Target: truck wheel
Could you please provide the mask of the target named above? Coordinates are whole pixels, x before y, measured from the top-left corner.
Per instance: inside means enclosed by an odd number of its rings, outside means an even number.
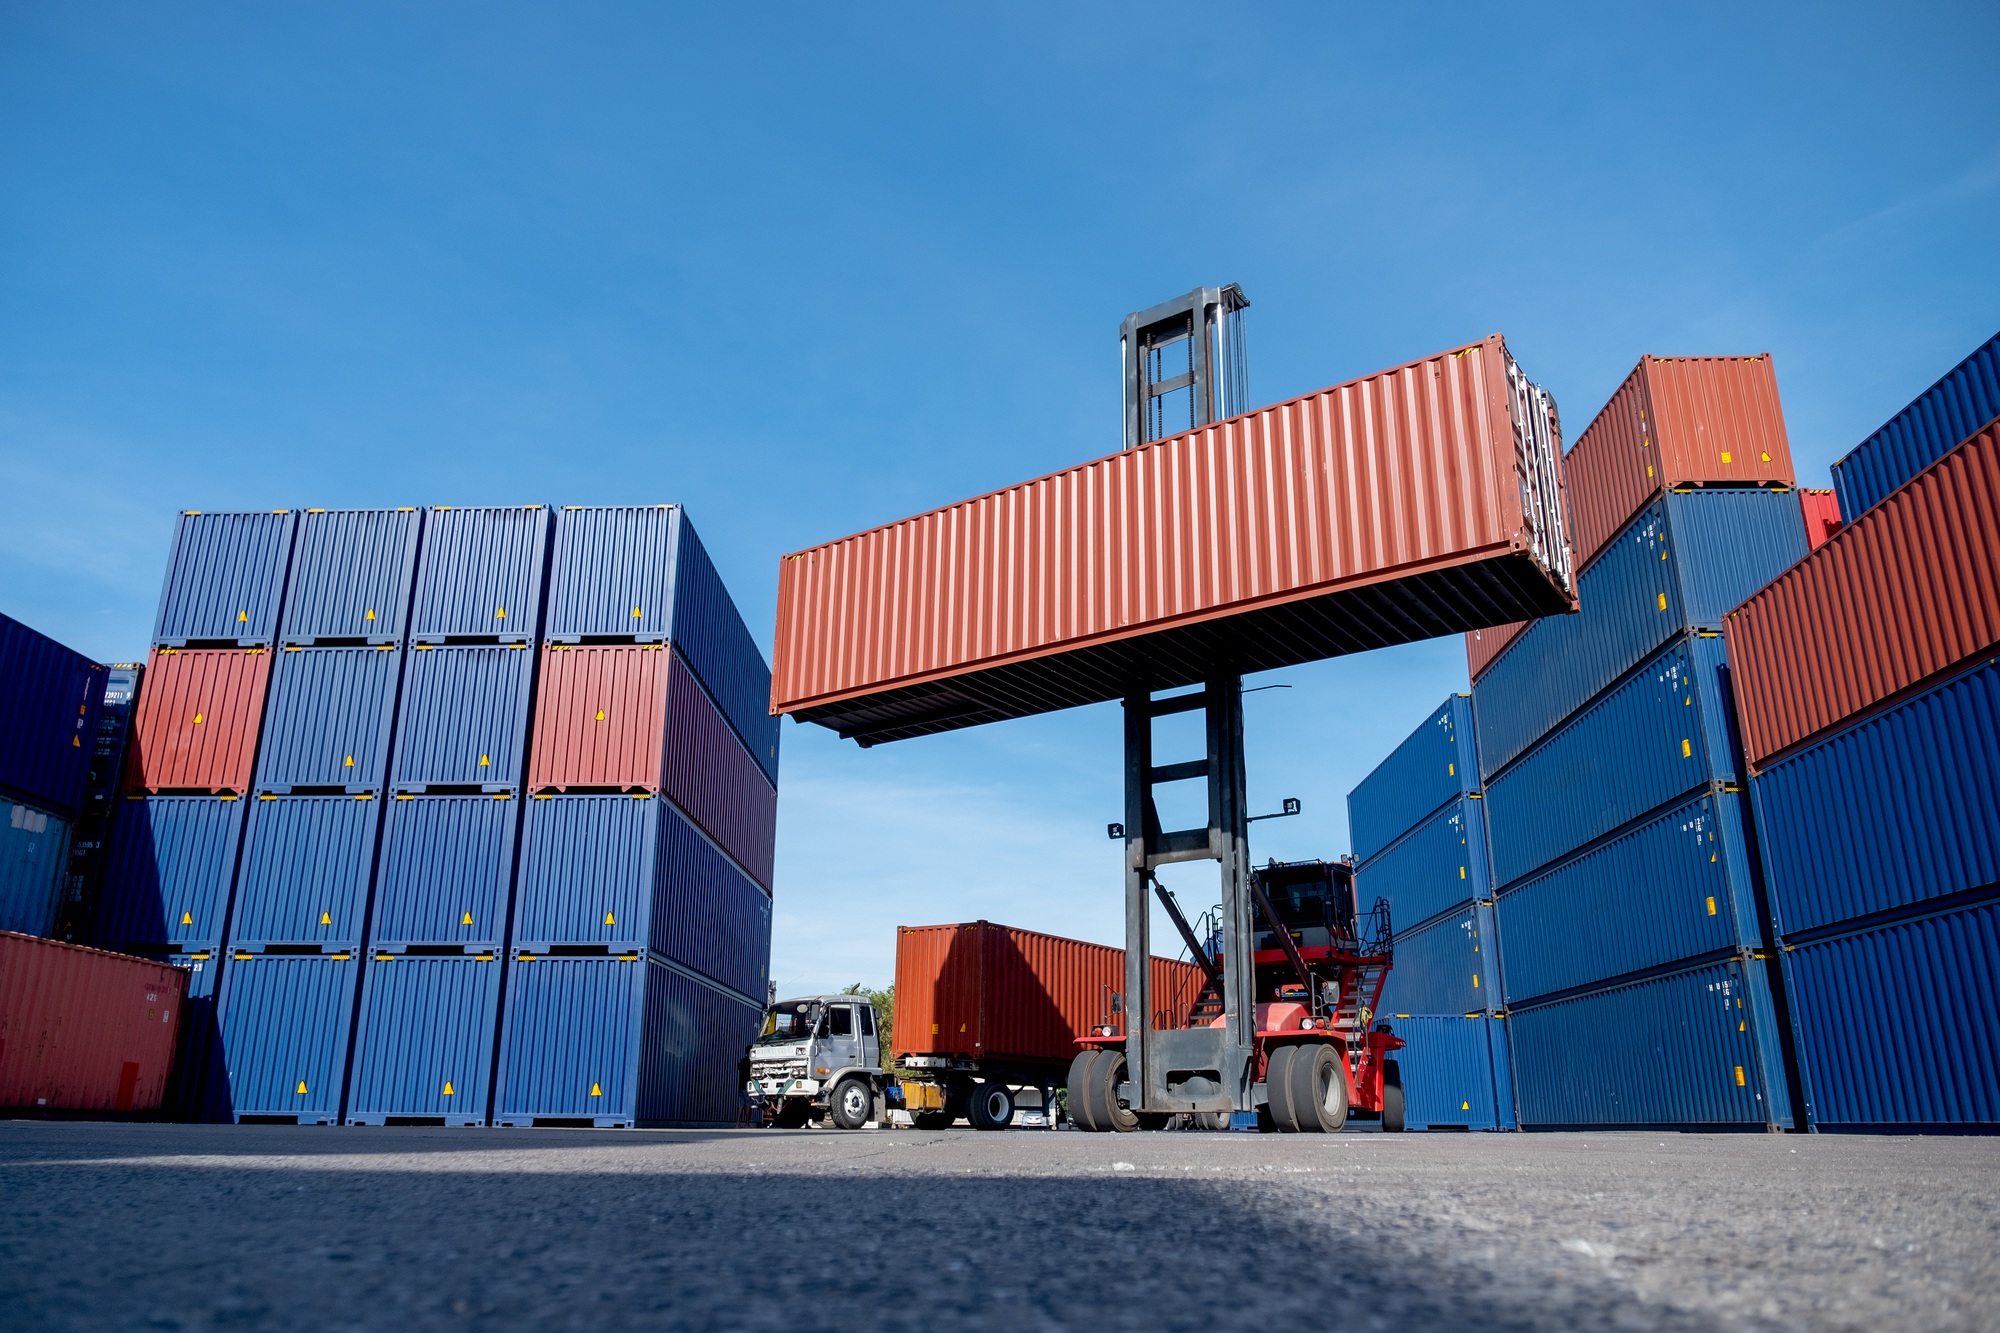
[[[1349,1105],[1347,1072],[1344,1058],[1328,1044],[1315,1043],[1297,1047],[1288,1069],[1291,1109],[1297,1132],[1309,1133],[1337,1133],[1345,1126]]]
[[[850,1078],[840,1081],[829,1100],[832,1123],[838,1128],[848,1130],[859,1129],[867,1123],[873,1110],[873,1091],[866,1081],[856,1078]]]
[[[1274,1129],[1281,1133],[1295,1133],[1300,1129],[1292,1113],[1290,1072],[1295,1048],[1289,1045],[1272,1047],[1268,1052],[1265,1084],[1269,1118]]]
[[[1384,1060],[1384,1073],[1383,1103],[1381,1117],[1383,1131],[1389,1133],[1402,1133],[1405,1129],[1405,1100],[1398,1061]]]
[[[1066,1081],[1065,1102],[1068,1118],[1078,1130],[1095,1133],[1100,1127],[1092,1113],[1089,1092],[1091,1070],[1101,1053],[1097,1048],[1088,1048],[1079,1052],[1073,1060]]]
[[[975,1085],[968,1100],[968,1119],[975,1130],[989,1131],[1007,1129],[1013,1120],[1015,1105],[1011,1090],[998,1082],[984,1082]]]
[[[812,1105],[800,1098],[786,1098],[771,1120],[772,1127],[783,1129],[798,1129],[804,1127],[812,1113]]]

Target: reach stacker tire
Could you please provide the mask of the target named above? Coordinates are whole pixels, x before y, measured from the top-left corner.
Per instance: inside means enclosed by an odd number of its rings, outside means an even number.
[[[1291,1107],[1291,1067],[1295,1048],[1289,1044],[1270,1048],[1267,1056],[1266,1075],[1267,1114],[1272,1128],[1279,1133],[1296,1133],[1298,1129]]]
[[[1100,1052],[1093,1048],[1080,1051],[1073,1060],[1065,1082],[1065,1103],[1068,1119],[1078,1130],[1095,1133],[1097,1127],[1090,1114],[1088,1098],[1086,1094],[1090,1070]]]
[[[1329,1044],[1316,1043],[1296,1047],[1288,1065],[1289,1098],[1295,1133],[1338,1133],[1345,1125],[1349,1109],[1347,1075],[1341,1055]]]
[[[1383,1103],[1381,1115],[1382,1131],[1389,1133],[1402,1133],[1405,1129],[1405,1100],[1398,1061],[1385,1060],[1383,1074]]]
[[[859,1129],[869,1121],[873,1108],[873,1091],[862,1079],[850,1078],[844,1080],[836,1086],[830,1099],[830,1114],[833,1125],[841,1129]]]
[[[1010,1089],[1003,1084],[994,1081],[975,1084],[968,1102],[968,1118],[974,1130],[989,1131],[1002,1130],[1010,1127],[1015,1111],[1014,1099]]]

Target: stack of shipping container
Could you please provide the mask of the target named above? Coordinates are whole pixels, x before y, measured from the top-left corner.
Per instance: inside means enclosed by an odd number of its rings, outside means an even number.
[[[107,670],[90,763],[70,847],[66,879],[53,933],[55,937],[74,943],[86,943],[94,939],[94,921],[106,871],[112,826],[116,815],[133,715],[144,669],[141,663],[114,663]]]
[[[1792,1099],[1732,719],[1722,625],[1726,612],[1807,554],[1808,540],[1770,358],[1648,358],[1643,359],[1565,457],[1566,489],[1579,566],[1579,612],[1468,640],[1518,1118],[1524,1126],[1648,1124],[1782,1126],[1792,1123]]]
[[[1728,618],[1727,632],[1771,906],[1793,1007],[1806,1107],[1814,1126],[1835,1129],[1991,1126],[2000,1120],[2000,728],[2000,339],[1996,337],[1834,466],[1845,528]]]
[[[1356,867],[1356,894],[1363,911],[1378,897],[1390,904],[1395,954],[1378,1013],[1408,1045],[1397,1055],[1406,1099],[1406,1124],[1412,1128],[1508,1129],[1515,1126],[1506,1034],[1498,1012],[1500,997],[1486,828],[1470,696],[1455,694],[1347,796]]]
[[[74,830],[82,813],[106,679],[105,668],[13,620],[0,615],[0,930],[47,937],[54,929]]]
[[[762,872],[751,907],[689,859],[659,867],[657,893],[686,919],[678,936],[654,931],[663,958],[753,1004],[767,961],[777,734],[760,707],[762,768],[743,739],[731,765],[688,697],[762,700],[769,674],[681,512],[675,507],[603,510],[524,506],[182,516],[134,734],[97,934],[107,946],[164,957],[191,972],[180,1112],[212,1119],[480,1125],[492,1119],[495,1078],[577,1057],[574,1006],[514,1021],[508,963],[518,877],[534,873],[533,843],[556,869],[539,883],[543,910],[564,912],[599,890],[567,870],[605,845],[602,833],[527,820],[531,737],[545,730],[535,704],[545,600],[551,626],[569,625],[592,595],[626,602],[621,645],[675,658],[679,725],[654,723],[654,794],[668,772],[673,799],[734,839],[731,855]],[[677,1042],[661,1031],[690,1005],[635,1017],[591,1010],[598,1045],[632,1064],[644,1057],[695,1096],[659,1097],[588,1118],[597,1123],[734,1119],[737,1050],[722,1058],[717,1042],[744,1024],[701,1021],[702,1043]],[[596,646],[615,632],[596,622],[553,636]],[[744,787],[743,766],[758,774],[763,805]],[[708,668],[696,684],[684,662]]]

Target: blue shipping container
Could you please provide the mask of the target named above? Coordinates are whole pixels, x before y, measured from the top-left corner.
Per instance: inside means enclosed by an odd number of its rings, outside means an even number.
[[[106,672],[102,707],[98,714],[94,744],[90,744],[90,762],[84,786],[83,806],[97,806],[108,819],[118,795],[118,789],[124,770],[134,709],[144,668],[142,664],[110,664]]]
[[[475,508],[436,507],[426,516],[416,578],[410,634],[419,642],[438,643],[457,636],[504,642],[534,642],[538,633],[549,545],[550,515],[546,506]]]
[[[392,645],[373,647],[321,647],[292,645],[278,653],[257,758],[255,785],[260,792],[283,794],[298,788],[333,788],[349,792],[380,791],[385,781],[398,682],[404,654]]]
[[[1762,947],[1763,933],[1757,912],[1744,819],[1744,798],[1739,792],[1712,787],[1502,892],[1496,902],[1508,1004],[1515,1004],[1709,954]]]
[[[177,525],[156,620],[154,643],[180,647],[192,642],[224,642],[243,646],[268,645],[274,641],[294,538],[297,516],[289,512],[198,513],[183,512]]]
[[[1921,916],[1801,944],[1785,955],[1810,1118],[1816,1126],[1849,1129],[1959,1128],[2000,1123],[2000,899],[2000,885],[1980,901],[1950,912]]]
[[[1764,962],[1729,960],[1510,1011],[1508,1022],[1519,1120],[1524,1127],[1595,1126],[1792,1127],[1791,1103]]]
[[[1721,637],[1704,632],[1679,639],[1489,782],[1485,795],[1494,880],[1501,888],[1710,782],[1734,782],[1737,775],[1731,722],[1723,701],[1724,646]]]
[[[1477,791],[1479,770],[1470,695],[1455,694],[1442,705],[1347,795],[1347,803],[1354,856],[1364,862],[1386,849],[1402,835],[1453,800]]]
[[[1783,936],[2000,882],[2000,662],[1990,661],[1770,766],[1752,782],[1772,911]]]
[[[232,883],[235,875],[245,803],[232,797],[174,796],[122,800],[113,828],[104,888],[98,906],[94,938],[105,948],[144,952],[214,948],[224,942]]]
[[[348,1057],[348,1046],[360,964],[352,955],[254,955],[233,951],[223,974],[217,1018],[226,1088],[222,1104],[208,1107],[206,1118],[218,1120],[338,1124]]]
[[[778,766],[779,719],[770,714],[770,670],[681,506],[653,506],[567,507],[557,515],[550,585],[546,638],[558,642],[597,640],[672,641],[718,703],[720,711],[774,784]]]
[[[310,644],[322,639],[363,640],[372,645],[401,643],[407,622],[422,515],[414,508],[347,510],[306,510],[300,517],[294,557],[285,597],[282,636],[285,643]]]
[[[1390,900],[1392,921],[1398,931],[1408,930],[1462,904],[1492,898],[1484,801],[1468,796],[1448,805],[1356,869],[1357,900],[1366,905],[1380,897]]]
[[[399,796],[387,806],[369,941],[374,948],[414,945],[453,945],[490,951],[504,944],[519,810],[516,801],[483,794],[459,796]]]
[[[1398,936],[1394,943],[1394,960],[1379,1003],[1382,1012],[1464,1015],[1493,1010],[1501,1005],[1491,907],[1470,905],[1424,927]]]
[[[65,816],[75,816],[82,802],[107,678],[106,668],[8,617],[0,616],[0,794],[21,798]]]
[[[186,1122],[201,1122],[209,1111],[227,1107],[228,1090],[216,1013],[222,958],[216,950],[201,950],[148,955],[188,971],[188,988],[181,1029],[176,1042],[175,1066],[162,1105],[162,1113],[169,1119]]]
[[[1408,1129],[1510,1130],[1516,1128],[1505,1025],[1499,1018],[1484,1016],[1395,1014],[1391,1027],[1407,1044],[1395,1054],[1405,1096],[1405,1124]]]
[[[1850,524],[2000,415],[2000,334],[1995,335],[1902,411],[1832,466],[1833,481],[1843,519]]]
[[[34,807],[0,798],[0,930],[47,937],[52,930],[67,859],[71,824],[59,816]]]
[[[367,963],[347,1098],[346,1123],[353,1125],[429,1123],[457,1126],[484,1125],[487,1120],[502,967],[495,954],[437,957],[377,954]]]
[[[537,796],[527,808],[520,883],[513,932],[514,948],[536,952],[566,946],[601,945],[611,952],[634,952],[647,947],[755,1000],[764,994],[770,947],[770,898],[668,801],[619,795]]]
[[[1720,630],[1723,616],[1809,552],[1799,500],[1789,491],[1724,488],[1668,494],[1643,510],[1579,577],[1580,612],[1535,620],[1482,674],[1473,691],[1481,763],[1489,779],[1674,636],[1690,628]]]
[[[487,791],[518,791],[522,782],[536,654],[525,644],[493,646],[419,647],[412,651],[406,671],[392,763],[392,785],[399,790],[420,792],[432,787],[465,787]]]
[[[266,945],[308,945],[352,949],[362,941],[381,807],[377,801],[344,796],[264,797],[252,805],[228,938],[233,950]]]
[[[498,1125],[586,1124],[604,1127],[644,1124],[734,1125],[744,1104],[738,1066],[760,1025],[763,1009],[659,958],[545,958],[515,961],[508,979],[494,1117]]]

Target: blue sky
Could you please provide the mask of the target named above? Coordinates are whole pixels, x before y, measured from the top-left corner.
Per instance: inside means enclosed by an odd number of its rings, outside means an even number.
[[[1640,354],[1773,353],[1804,483],[1999,327],[2000,11],[1991,6],[1260,6],[1247,18],[1210,5],[610,7],[3,5],[0,23],[0,609],[105,660],[142,654],[176,510],[389,504],[686,502],[754,630],[768,646],[778,554],[1116,449],[1115,329],[1123,314],[1197,285],[1239,281],[1250,297],[1251,398],[1270,402],[1501,330],[1578,432]],[[981,917],[1108,941],[1118,937],[1118,715],[1111,705],[862,752],[814,729],[785,726],[774,974],[785,988],[889,980],[894,925]],[[1248,704],[1253,801],[1303,797],[1305,816],[1258,826],[1257,855],[1332,855],[1347,848],[1344,793],[1466,675],[1455,640],[1282,672]]]

